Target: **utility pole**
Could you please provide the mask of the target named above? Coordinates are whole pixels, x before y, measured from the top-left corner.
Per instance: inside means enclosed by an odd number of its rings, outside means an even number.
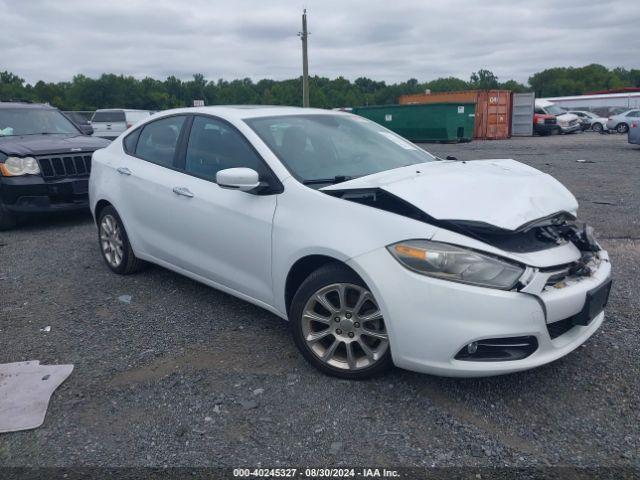
[[[303,93],[303,107],[308,109],[309,105],[309,94],[308,71],[308,62],[307,41],[308,37],[307,24],[307,16],[306,9],[304,9],[302,17],[302,31],[297,34],[301,37],[302,43],[303,67],[302,87]]]

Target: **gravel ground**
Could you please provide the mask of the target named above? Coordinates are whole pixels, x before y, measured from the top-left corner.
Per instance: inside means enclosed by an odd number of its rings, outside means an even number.
[[[161,268],[151,267],[134,276],[120,277],[109,272],[99,254],[95,228],[88,215],[33,220],[13,231],[0,233],[0,363],[36,359],[44,363],[74,363],[75,371],[53,396],[44,425],[36,430],[0,435],[0,465],[15,466],[373,466],[554,466],[640,466],[640,361],[640,329],[638,323],[640,276],[640,149],[626,143],[626,136],[589,134],[476,142],[460,145],[427,145],[427,149],[441,156],[454,155],[460,159],[514,158],[554,175],[579,197],[581,218],[593,225],[612,257],[615,280],[605,325],[581,348],[553,364],[528,372],[484,379],[446,379],[397,370],[370,382],[347,382],[323,376],[306,364],[294,347],[285,322],[256,307]],[[130,294],[130,304],[118,299]],[[39,330],[50,325],[48,334]]]

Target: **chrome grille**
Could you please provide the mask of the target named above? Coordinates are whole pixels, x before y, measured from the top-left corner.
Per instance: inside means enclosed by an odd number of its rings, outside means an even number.
[[[41,173],[43,178],[47,179],[67,177],[84,177],[89,176],[91,169],[91,152],[78,155],[53,155],[36,157],[40,167]]]

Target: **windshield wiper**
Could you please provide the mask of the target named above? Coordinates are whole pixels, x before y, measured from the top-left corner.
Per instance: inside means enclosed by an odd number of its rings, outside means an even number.
[[[320,179],[314,179],[304,180],[302,183],[306,185],[319,184],[335,184],[351,180],[355,177],[349,176],[339,175],[332,178]]]

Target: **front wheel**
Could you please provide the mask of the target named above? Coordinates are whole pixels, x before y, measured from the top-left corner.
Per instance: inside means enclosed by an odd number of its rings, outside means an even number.
[[[100,212],[98,220],[98,227],[99,241],[102,255],[107,265],[113,272],[124,275],[136,272],[142,267],[143,262],[136,257],[129,242],[127,234],[121,219],[115,209],[111,206],[107,206]]]
[[[596,123],[592,126],[592,130],[597,133],[601,133],[603,131],[603,127],[602,124],[598,123]]]
[[[625,123],[621,123],[616,126],[616,131],[621,134],[627,133],[627,132],[629,128],[627,124]]]
[[[329,264],[318,269],[305,280],[294,296],[290,310],[290,322],[295,343],[302,354],[311,364],[324,373],[346,379],[365,379],[383,373],[392,366],[388,335],[384,319],[376,300],[366,285],[355,272],[340,264]]]

